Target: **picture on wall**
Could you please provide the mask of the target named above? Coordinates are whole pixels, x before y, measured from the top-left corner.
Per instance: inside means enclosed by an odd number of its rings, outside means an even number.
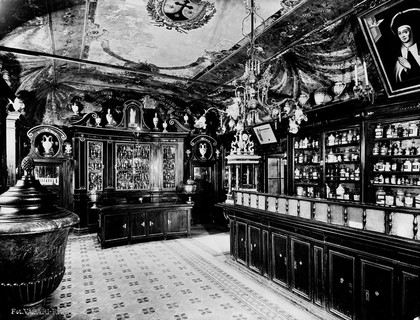
[[[372,55],[388,96],[391,97],[412,93],[420,90],[420,50],[419,46],[420,28],[420,0],[401,0],[397,1],[388,1],[368,11],[361,14],[358,18]]]
[[[271,126],[269,123],[268,123],[256,126],[253,127],[253,130],[260,144],[265,144],[276,143],[277,139]]]

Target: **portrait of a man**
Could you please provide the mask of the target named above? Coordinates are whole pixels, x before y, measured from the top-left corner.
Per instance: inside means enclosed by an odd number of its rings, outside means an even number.
[[[420,0],[406,1],[390,1],[361,15],[359,19],[371,52],[377,67],[388,96],[394,96],[411,93],[420,90]]]

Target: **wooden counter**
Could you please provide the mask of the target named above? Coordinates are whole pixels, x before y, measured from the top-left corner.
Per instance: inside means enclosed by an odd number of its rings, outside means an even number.
[[[99,223],[98,238],[103,248],[108,245],[123,244],[132,243],[130,242],[157,238],[165,239],[169,236],[179,236],[184,235],[189,237],[191,232],[190,227],[191,213],[192,205],[186,204],[171,203],[147,203],[125,204],[98,207]]]
[[[313,199],[265,194],[254,192],[235,192],[234,204],[218,204],[229,219],[231,238],[230,249],[232,259],[276,284],[344,319],[380,319],[411,320],[420,315],[420,243],[417,239],[417,222],[418,208],[408,208],[386,207]]]

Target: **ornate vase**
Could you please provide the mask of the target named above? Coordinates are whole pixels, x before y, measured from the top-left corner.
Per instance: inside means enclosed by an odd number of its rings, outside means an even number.
[[[192,194],[194,194],[197,188],[196,182],[195,181],[191,179],[191,176],[186,182],[183,187],[184,189],[184,193],[188,195],[189,199],[188,197],[187,203],[190,204],[192,204],[192,198],[191,200]]]
[[[27,172],[16,184],[0,196],[0,319],[10,319],[12,312],[22,314],[21,319],[45,319],[41,316],[51,314],[43,306],[43,302],[59,285],[65,272],[64,262],[65,252],[70,227],[79,222],[78,216],[74,213],[54,205],[56,195],[50,192],[35,179],[31,172],[34,167],[33,159],[27,157],[22,160],[22,168]]]
[[[315,91],[314,96],[315,104],[318,105],[319,105],[330,102],[332,99],[328,92],[326,88],[320,88]]]

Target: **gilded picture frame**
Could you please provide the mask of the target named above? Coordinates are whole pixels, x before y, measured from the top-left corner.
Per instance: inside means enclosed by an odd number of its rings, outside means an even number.
[[[368,45],[369,49],[374,61],[388,97],[395,97],[420,91],[420,39],[420,8],[420,0],[400,0],[396,1],[387,1],[380,5],[362,13],[357,17]],[[411,46],[407,40],[411,35],[413,44],[419,43],[419,48]],[[409,51],[413,52],[414,60],[407,57]],[[408,61],[415,61],[411,63]]]

